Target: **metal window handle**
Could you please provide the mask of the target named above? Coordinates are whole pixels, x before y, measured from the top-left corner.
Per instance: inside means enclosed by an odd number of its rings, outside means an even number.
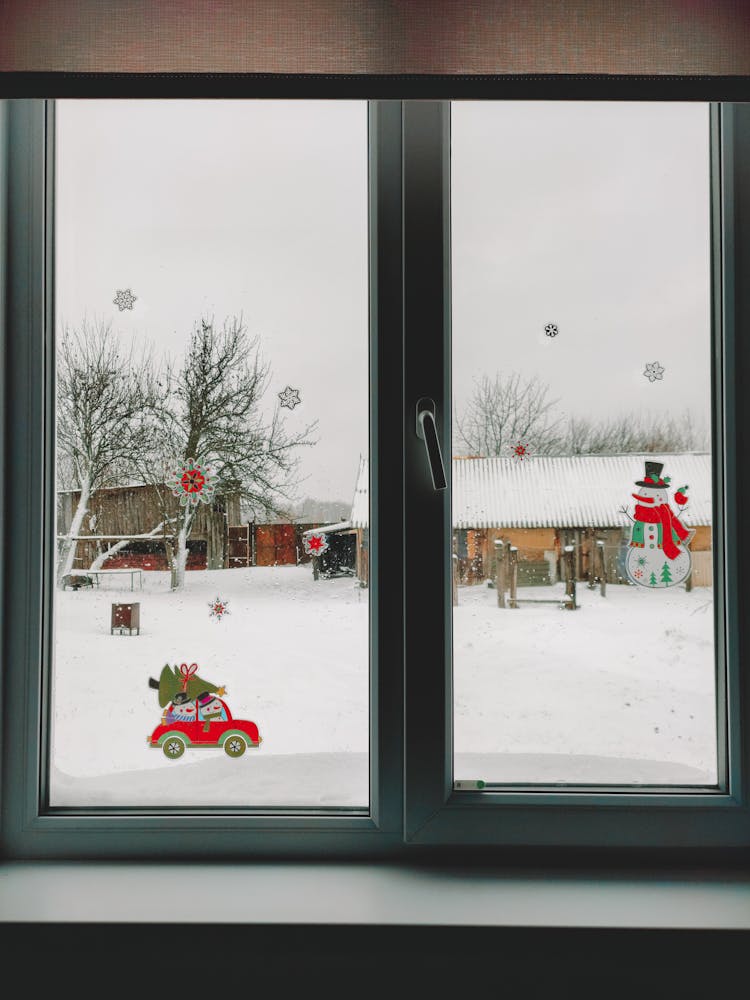
[[[435,405],[433,400],[425,397],[419,400],[417,404],[417,435],[424,440],[426,452],[434,489],[439,491],[447,488],[447,483],[435,419]]]

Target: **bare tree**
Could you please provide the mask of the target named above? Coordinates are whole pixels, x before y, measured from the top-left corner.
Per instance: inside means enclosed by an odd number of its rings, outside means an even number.
[[[706,450],[709,445],[707,429],[697,425],[689,410],[679,416],[641,412],[596,419],[588,417],[571,417],[566,421],[555,413],[558,400],[550,399],[548,386],[537,377],[525,378],[518,374],[504,376],[499,373],[492,378],[486,375],[475,381],[474,389],[462,414],[455,417],[457,452],[485,457],[510,457],[516,444],[524,445],[531,454],[558,456],[680,452]]]
[[[707,431],[697,425],[690,412],[686,411],[681,417],[648,413],[621,415],[596,421],[586,417],[570,418],[561,439],[562,454],[577,455],[684,452],[706,450],[709,444]]]
[[[292,504],[298,448],[314,445],[315,422],[292,434],[287,431],[277,403],[270,416],[264,416],[262,403],[270,377],[269,367],[261,361],[258,338],[249,339],[241,318],[232,317],[217,331],[212,320],[201,319],[194,327],[186,353],[178,367],[168,361],[158,380],[164,392],[153,412],[155,430],[150,463],[142,469],[143,478],[157,489],[164,521],[173,520],[175,541],[166,543],[174,590],[183,585],[187,559],[187,545],[199,506],[182,502],[175,515],[175,503],[169,483],[169,474],[193,460],[209,473],[212,490],[208,506],[221,509],[227,497],[234,495],[242,499],[245,504],[266,515],[281,513]]]
[[[510,457],[513,449],[519,442],[536,455],[559,454],[560,442],[560,418],[554,416],[555,400],[549,398],[549,387],[537,377],[524,378],[516,372],[505,376],[499,373],[492,378],[484,374],[475,384],[463,414],[455,420],[459,447],[467,454],[488,457]]]
[[[76,331],[65,326],[60,338],[57,355],[57,448],[59,481],[68,488],[81,491],[67,535],[59,541],[57,579],[59,583],[70,573],[75,556],[76,542],[92,493],[96,490],[123,481],[148,445],[148,427],[147,412],[150,406],[150,359],[147,353],[136,356],[134,346],[124,348],[112,331],[110,323],[96,322],[91,326],[85,319]]]

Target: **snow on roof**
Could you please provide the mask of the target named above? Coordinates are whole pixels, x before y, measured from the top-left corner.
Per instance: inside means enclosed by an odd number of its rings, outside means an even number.
[[[350,518],[353,526],[357,528],[363,528],[369,526],[369,463],[367,458],[360,456],[359,464]]]
[[[709,454],[683,453],[666,455],[638,454],[595,456],[505,458],[454,458],[452,462],[452,488],[453,526],[457,528],[518,527],[623,527],[628,523],[619,508],[626,505],[632,514],[634,483],[644,477],[644,461],[664,462],[663,475],[670,476],[672,489],[688,485],[689,504],[678,514],[687,526],[710,525],[712,520],[711,458]],[[366,527],[368,523],[368,473],[366,460],[361,460],[351,517],[354,527]]]
[[[302,537],[310,534],[319,533],[330,533],[350,529],[353,527],[351,520],[347,520],[329,524],[324,524],[314,528],[308,529],[302,532]]]

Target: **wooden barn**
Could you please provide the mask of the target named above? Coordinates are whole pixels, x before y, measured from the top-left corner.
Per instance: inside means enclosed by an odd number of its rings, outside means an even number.
[[[146,570],[168,570],[165,537],[171,535],[167,524],[151,535],[163,521],[162,506],[155,486],[149,485],[135,485],[96,490],[92,495],[79,535],[73,567],[79,569],[88,568],[97,556],[118,542],[126,543],[105,563],[105,568],[139,567]],[[240,515],[239,496],[218,497],[211,505],[199,504],[189,540],[187,570],[227,567],[229,558],[229,526],[238,522]],[[81,491],[64,491],[57,494],[57,536],[68,535]],[[163,490],[169,516],[175,516],[180,506],[166,486]]]
[[[518,585],[550,584],[564,578],[560,557],[566,546],[573,545],[576,580],[589,580],[598,541],[602,541],[607,582],[626,582],[623,562],[630,536],[630,523],[620,507],[633,511],[635,482],[643,478],[645,460],[664,462],[664,475],[671,476],[673,487],[688,486],[689,503],[679,515],[686,527],[696,529],[691,545],[693,563],[692,586],[712,585],[712,515],[711,460],[707,453],[659,455],[633,454],[610,456],[536,457],[525,458],[453,458],[452,468],[453,541],[460,583],[479,583],[494,577],[494,540],[501,539],[518,548]],[[368,468],[365,460],[361,461],[350,522],[358,531],[358,573],[366,564],[368,512]]]

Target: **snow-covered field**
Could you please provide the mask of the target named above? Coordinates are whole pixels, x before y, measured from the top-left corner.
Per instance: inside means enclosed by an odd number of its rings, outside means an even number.
[[[689,593],[682,587],[652,591],[633,586],[608,586],[605,598],[580,582],[577,587],[578,610],[568,611],[552,605],[521,604],[517,609],[498,609],[496,591],[482,586],[461,587],[454,619],[455,778],[513,782],[556,781],[699,784],[716,782],[715,670],[712,588],[696,588]],[[552,587],[519,588],[519,597],[538,599],[563,594],[563,584]]]
[[[366,806],[368,802],[368,593],[349,578],[314,581],[309,566],[190,572],[183,592],[170,593],[168,573],[144,572],[142,592],[105,578],[99,589],[57,593],[53,707],[51,805],[145,805]],[[715,710],[711,590],[647,592],[634,587],[610,586],[605,598],[579,584],[580,611],[568,612],[551,605],[525,605],[514,611],[497,609],[495,591],[482,586],[462,587],[454,617],[456,778],[513,781],[534,780],[701,783],[715,781]],[[235,761],[219,750],[191,750],[172,762],[145,741],[160,719],[157,692],[148,686],[165,664],[198,663],[201,678],[226,687],[225,699],[235,716],[257,722],[264,742]],[[135,600],[141,603],[141,635],[110,635],[110,604]],[[229,614],[218,621],[209,616],[209,604],[216,596],[228,601]],[[551,588],[531,588],[519,596],[551,596]]]

